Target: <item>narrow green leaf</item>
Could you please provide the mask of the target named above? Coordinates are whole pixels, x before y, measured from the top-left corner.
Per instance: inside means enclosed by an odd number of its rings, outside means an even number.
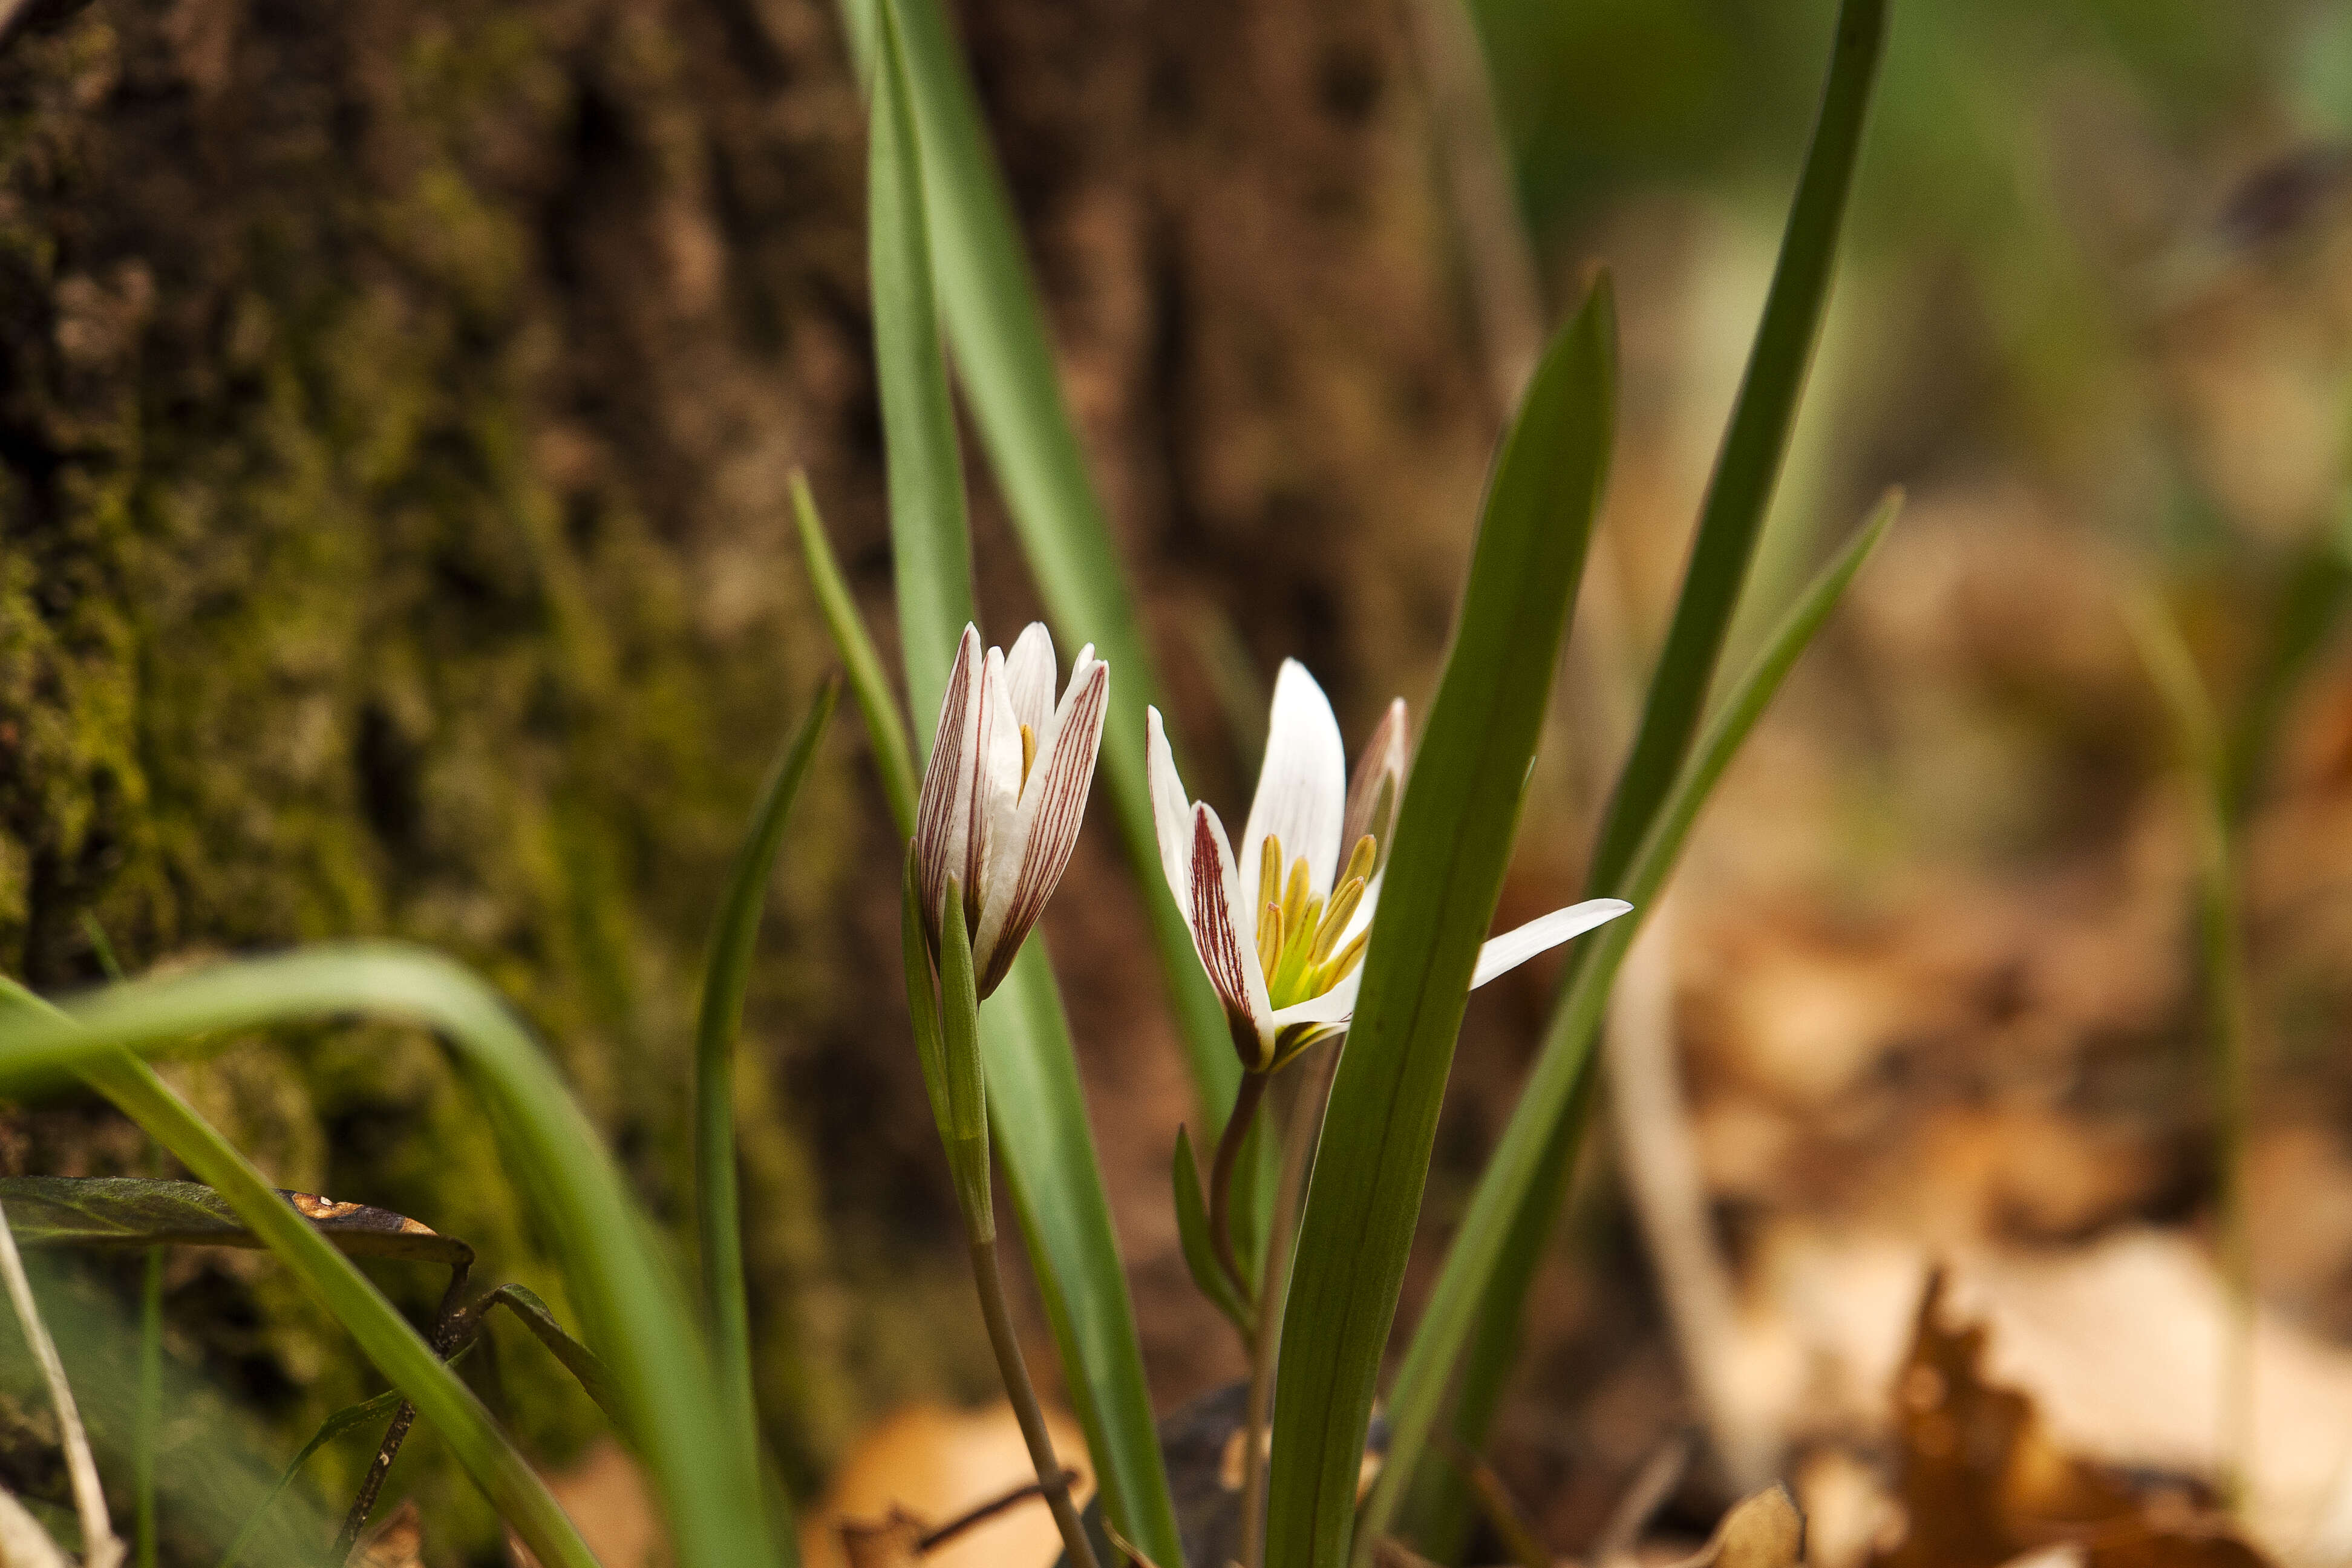
[[[969,527],[959,442],[937,319],[930,238],[924,208],[923,153],[911,103],[895,7],[880,0],[880,68],[873,76],[869,154],[869,270],[900,626],[910,710],[918,723],[938,715],[961,628],[977,619],[972,595]]]
[[[235,1568],[253,1533],[260,1527],[272,1506],[297,1478],[310,1458],[320,1448],[355,1428],[389,1418],[404,1401],[402,1391],[394,1388],[366,1401],[344,1407],[331,1414],[289,1463],[223,1553],[217,1568]]]
[[[267,1245],[213,1188],[197,1183],[128,1177],[74,1178],[26,1176],[0,1179],[0,1199],[20,1244],[28,1247],[66,1246],[88,1248],[142,1247],[153,1245],[191,1245],[258,1248]],[[470,1264],[474,1255],[470,1246],[392,1211],[281,1190],[279,1197],[348,1255],[432,1262],[453,1268]]]
[[[1544,355],[1495,464],[1452,647],[1405,791],[1346,1049],[1338,1070],[1298,1239],[1276,1388],[1265,1561],[1290,1568],[1335,1568],[1346,1559],[1373,1391],[1419,1209],[1447,1072],[1477,954],[1499,897],[1526,784],[1605,477],[1613,425],[1615,317],[1606,276]]]
[[[143,1261],[139,1350],[132,1441],[135,1568],[157,1568],[156,1459],[162,1419],[163,1395],[163,1333],[165,1251],[161,1247],[150,1247]]]
[[[355,1012],[433,1027],[454,1049],[481,1096],[516,1179],[565,1268],[568,1287],[611,1368],[684,1568],[709,1568],[776,1559],[761,1503],[757,1459],[733,1440],[686,1296],[614,1163],[550,1063],[495,992],[446,958],[397,945],[341,943],[103,989],[77,999],[67,1016],[20,1010],[0,1022],[0,1068],[9,1075],[74,1068],[171,1149],[289,1264],[307,1290],[353,1333],[371,1360],[441,1431],[456,1457],[545,1563],[590,1568],[576,1532],[475,1398],[363,1276],[127,1052],[153,1052],[195,1037]]]
[[[1160,870],[1145,764],[1145,707],[1160,704],[1150,651],[1060,387],[1042,308],[1005,184],[958,47],[939,0],[897,0],[893,6],[926,167],[930,234],[939,301],[956,353],[954,368],[1055,630],[1067,647],[1089,641],[1115,672],[1101,755],[1123,843],[1139,883],[1202,1105],[1220,1124],[1234,1098],[1241,1074],[1221,1012]],[[879,26],[877,0],[840,0],[862,73],[872,79]],[[936,693],[929,707],[913,702],[919,721],[936,712]]]
[[[629,1436],[623,1401],[610,1372],[593,1350],[564,1329],[546,1302],[534,1292],[516,1282],[499,1286],[486,1299],[484,1309],[503,1305],[573,1377],[625,1438]]]
[[[703,1304],[719,1388],[740,1443],[754,1455],[761,1447],[743,1268],[739,1179],[736,1166],[734,1069],[742,1009],[768,886],[793,804],[808,773],[840,695],[838,678],[828,678],[778,761],[735,858],[709,942],[698,1019],[696,1047],[694,1170]],[[773,1524],[778,1537],[793,1533],[786,1520]]]
[[[1614,894],[1662,800],[1681,768],[1704,705],[1782,463],[1828,296],[1836,248],[1884,40],[1886,0],[1843,0],[1819,112],[1756,338],[1700,515],[1683,585],[1635,737],[1598,837],[1588,881],[1591,894]]]
[[[1173,1161],[1172,1184],[1181,1254],[1196,1287],[1227,1317],[1246,1341],[1255,1331],[1250,1313],[1240,1300],[1215,1258],[1201,1178],[1187,1129],[1180,1126]]]
[[[1449,1247],[1439,1279],[1389,1393],[1389,1458],[1364,1510],[1359,1542],[1360,1562],[1393,1522],[1400,1498],[1426,1455],[1427,1440],[1460,1352],[1482,1321],[1482,1311],[1523,1207],[1540,1197],[1538,1181],[1556,1151],[1547,1152],[1559,1128],[1582,1125],[1568,1114],[1591,1064],[1591,1047],[1617,968],[1673,869],[1694,821],[1753,725],[1894,520],[1900,497],[1890,495],[1807,590],[1722,704],[1635,856],[1622,887],[1635,911],[1595,932],[1553,1021],[1525,1088]],[[1541,1236],[1520,1231],[1517,1246],[1539,1245]]]
[[[906,725],[879,658],[848,590],[803,476],[795,471],[792,481],[795,517],[814,589],[866,725],[887,801],[901,838],[911,837],[918,790]]]

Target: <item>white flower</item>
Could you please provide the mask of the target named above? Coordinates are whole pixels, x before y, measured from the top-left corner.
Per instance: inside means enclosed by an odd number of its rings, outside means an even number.
[[[1034,622],[1019,636],[1009,657],[994,647],[983,652],[976,628],[965,627],[944,698],[931,757],[920,788],[913,849],[926,925],[935,960],[939,952],[942,901],[950,876],[960,879],[979,995],[985,997],[1001,983],[1067,867],[1084,813],[1106,717],[1108,670],[1087,644],[1079,653],[1058,706],[1055,705],[1055,654],[1045,626]]]
[[[1328,699],[1303,666],[1287,659],[1277,679],[1261,775],[1237,858],[1214,809],[1188,798],[1177,773],[1160,712],[1149,710],[1149,767],[1153,809],[1165,876],[1192,931],[1197,953],[1223,1005],[1242,1062],[1250,1071],[1272,1071],[1318,1038],[1344,1031],[1349,1020],[1405,771],[1406,710],[1402,699],[1392,702],[1348,782],[1341,738]],[[1472,980],[1474,988],[1630,909],[1622,900],[1601,898],[1555,911],[1484,943]]]

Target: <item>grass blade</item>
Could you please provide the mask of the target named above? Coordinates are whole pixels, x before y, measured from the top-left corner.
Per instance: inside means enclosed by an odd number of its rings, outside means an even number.
[[[774,768],[733,863],[709,943],[697,1026],[695,1095],[695,1184],[703,1305],[720,1394],[739,1441],[750,1454],[761,1451],[745,1288],[734,1123],[734,1067],[743,1005],[764,900],[791,808],[813,762],[838,700],[838,678],[828,678]],[[787,1521],[778,1520],[773,1531],[780,1538],[792,1533]]]
[[[152,1052],[195,1037],[354,1012],[431,1027],[451,1046],[481,1096],[518,1181],[565,1268],[568,1286],[621,1389],[628,1430],[646,1465],[683,1568],[710,1568],[776,1558],[761,1507],[756,1459],[731,1438],[687,1299],[612,1161],[545,1057],[497,994],[460,967],[435,954],[394,944],[347,943],[105,988],[77,999],[67,1015],[20,1009],[0,1025],[0,1069],[11,1075],[71,1067],[176,1154],[288,1262],[307,1291],[352,1331],[373,1363],[435,1423],[460,1462],[545,1563],[591,1568],[576,1532],[475,1397],[364,1277],[129,1052]]]
[[[132,1439],[134,1559],[137,1568],[157,1568],[156,1458],[162,1421],[163,1333],[165,1254],[161,1247],[150,1247],[143,1260],[137,1385]]]
[[[1348,1042],[1338,1070],[1297,1244],[1276,1394],[1265,1562],[1291,1568],[1334,1568],[1346,1560],[1367,1423],[1424,1184],[1444,1083],[1476,956],[1500,893],[1524,790],[1605,476],[1613,424],[1614,317],[1606,277],[1544,356],[1496,462],[1452,648],[1404,795]]]
[[[1238,1087],[1239,1070],[1221,1014],[1160,871],[1145,769],[1145,707],[1159,700],[1150,658],[1060,385],[1041,304],[1004,182],[958,47],[939,0],[893,0],[908,88],[927,163],[930,238],[939,304],[956,353],[954,368],[1055,630],[1068,645],[1089,640],[1116,672],[1101,756],[1123,842],[1139,882],[1201,1102],[1220,1126]],[[861,68],[870,79],[880,35],[877,0],[841,0]],[[913,704],[919,721],[937,708]]]
[[[803,475],[796,470],[792,479],[794,512],[804,557],[822,612],[866,726],[887,802],[902,839],[911,836],[918,788],[905,721],[878,656],[852,598]]]
[[[924,209],[923,152],[906,84],[906,70],[893,5],[880,0],[880,67],[872,79],[869,156],[869,270],[899,622],[911,712],[919,730],[938,714],[961,629],[975,621],[968,520],[960,448],[937,316],[929,227]]]
[[[1382,1476],[1367,1502],[1360,1539],[1364,1550],[1387,1531],[1415,1468],[1426,1460],[1429,1436],[1457,1357],[1473,1334],[1494,1319],[1492,1288],[1525,1208],[1546,1196],[1538,1190],[1548,1166],[1555,1177],[1572,1161],[1573,1136],[1582,1119],[1570,1115],[1588,1076],[1594,1039],[1615,970],[1641,928],[1645,909],[1658,897],[1711,790],[1783,680],[1890,525],[1900,500],[1890,495],[1807,590],[1723,702],[1633,859],[1622,886],[1635,912],[1596,931],[1550,1026],[1538,1060],[1449,1249],[1443,1269],[1389,1394],[1390,1450]],[[1555,1134],[1570,1130],[1569,1159],[1556,1165]],[[1526,1248],[1542,1239],[1519,1229],[1516,1245]]]
[[[593,1351],[565,1330],[543,1300],[521,1284],[509,1283],[493,1291],[483,1302],[483,1312],[492,1306],[504,1306],[551,1354],[625,1436],[625,1412],[620,1394],[608,1369]]]
[[[1839,236],[1884,39],[1887,0],[1844,0],[1817,120],[1750,356],[1702,508],[1683,586],[1645,701],[1642,721],[1601,829],[1590,871],[1589,892],[1612,895],[1683,763],[1701,713],[1784,457],[1826,302]]]
[[[293,1482],[311,1457],[324,1446],[353,1429],[390,1416],[403,1403],[402,1392],[395,1388],[362,1403],[347,1406],[331,1414],[287,1467],[225,1551],[217,1568],[234,1568],[254,1532],[259,1528],[271,1507]]]

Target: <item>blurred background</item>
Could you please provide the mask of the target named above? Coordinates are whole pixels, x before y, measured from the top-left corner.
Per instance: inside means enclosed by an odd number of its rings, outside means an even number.
[[[2210,1479],[2224,1441],[2210,1035],[2195,956],[2196,819],[2174,735],[2119,610],[2140,591],[2172,603],[2210,689],[2230,759],[2254,1082],[2248,1166],[2260,1296],[2251,1498],[2265,1542],[2297,1561],[2352,1558],[2352,657],[2334,634],[2352,573],[2352,9],[2331,0],[1897,0],[1831,315],[1732,660],[1889,483],[1910,507],[1727,782],[1621,994],[1615,1034],[1651,1067],[1601,1117],[1538,1290],[1491,1457],[1545,1544],[1580,1552],[1660,1445],[1697,1423],[1727,1452],[1786,1452],[1831,1568],[1871,1544],[1896,1367],[1931,1260],[1992,1328],[1991,1356],[2075,1450],[2116,1465]],[[99,978],[93,920],[135,971],[354,932],[413,937],[482,968],[529,1014],[659,1214],[680,1212],[692,990],[726,862],[773,751],[832,659],[792,537],[785,483],[801,465],[887,645],[889,569],[864,271],[864,114],[835,15],[814,0],[26,0],[0,37],[0,965],[48,991]],[[1826,0],[1488,0],[1385,4],[971,0],[954,8],[1046,295],[1065,379],[1157,647],[1188,783],[1229,814],[1245,808],[1273,669],[1300,657],[1329,689],[1352,747],[1393,693],[1424,704],[1444,649],[1486,458],[1527,355],[1599,263],[1620,290],[1625,384],[1607,515],[1499,921],[1553,908],[1577,885],[1755,324],[1829,48]],[[747,1016],[746,1204],[765,1422],[792,1488],[808,1498],[887,1414],[984,1399],[994,1382],[896,987],[896,847],[856,725],[840,722],[791,830]],[[340,1027],[245,1041],[173,1077],[281,1184],[394,1207],[474,1243],[492,1273],[561,1296],[467,1091],[427,1040]],[[1167,1169],[1191,1098],[1125,860],[1097,819],[1049,917],[1157,1394],[1167,1408],[1241,1375],[1241,1357],[1178,1258]],[[269,1462],[373,1384],[351,1347],[258,1256],[182,1253],[168,1276],[172,1355],[245,1414],[176,1423],[168,1444],[248,1443]],[[1481,992],[1462,1038],[1424,1222],[1442,1239],[1536,1047],[1557,963]],[[146,1171],[142,1140],[96,1104],[60,1100],[0,1118],[8,1173]],[[525,1345],[495,1368],[531,1451],[577,1478],[613,1474],[593,1408]],[[434,1560],[488,1559],[496,1526],[425,1431],[393,1480],[424,1502]],[[987,629],[1009,638],[1037,601],[970,445]],[[119,1302],[131,1275],[89,1266],[55,1287]],[[323,1455],[320,1496],[339,1505],[366,1453]],[[1726,1479],[1701,1467],[1676,1504],[1702,1520]],[[376,1270],[422,1312],[438,1282]]]

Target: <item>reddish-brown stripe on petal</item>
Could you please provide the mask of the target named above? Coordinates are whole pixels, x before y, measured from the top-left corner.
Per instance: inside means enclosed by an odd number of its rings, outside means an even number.
[[[953,825],[951,814],[961,805],[955,799],[957,776],[963,764],[967,711],[973,690],[971,647],[975,640],[968,632],[953,665],[935,735],[933,752],[919,790],[915,837],[917,862],[925,905],[923,914],[936,942],[939,906],[950,868],[944,863]]]
[[[1255,1030],[1249,1005],[1247,982],[1242,965],[1246,962],[1237,940],[1228,900],[1226,876],[1217,838],[1205,808],[1195,807],[1192,874],[1195,943],[1207,973],[1232,1021],[1249,1021]]]

